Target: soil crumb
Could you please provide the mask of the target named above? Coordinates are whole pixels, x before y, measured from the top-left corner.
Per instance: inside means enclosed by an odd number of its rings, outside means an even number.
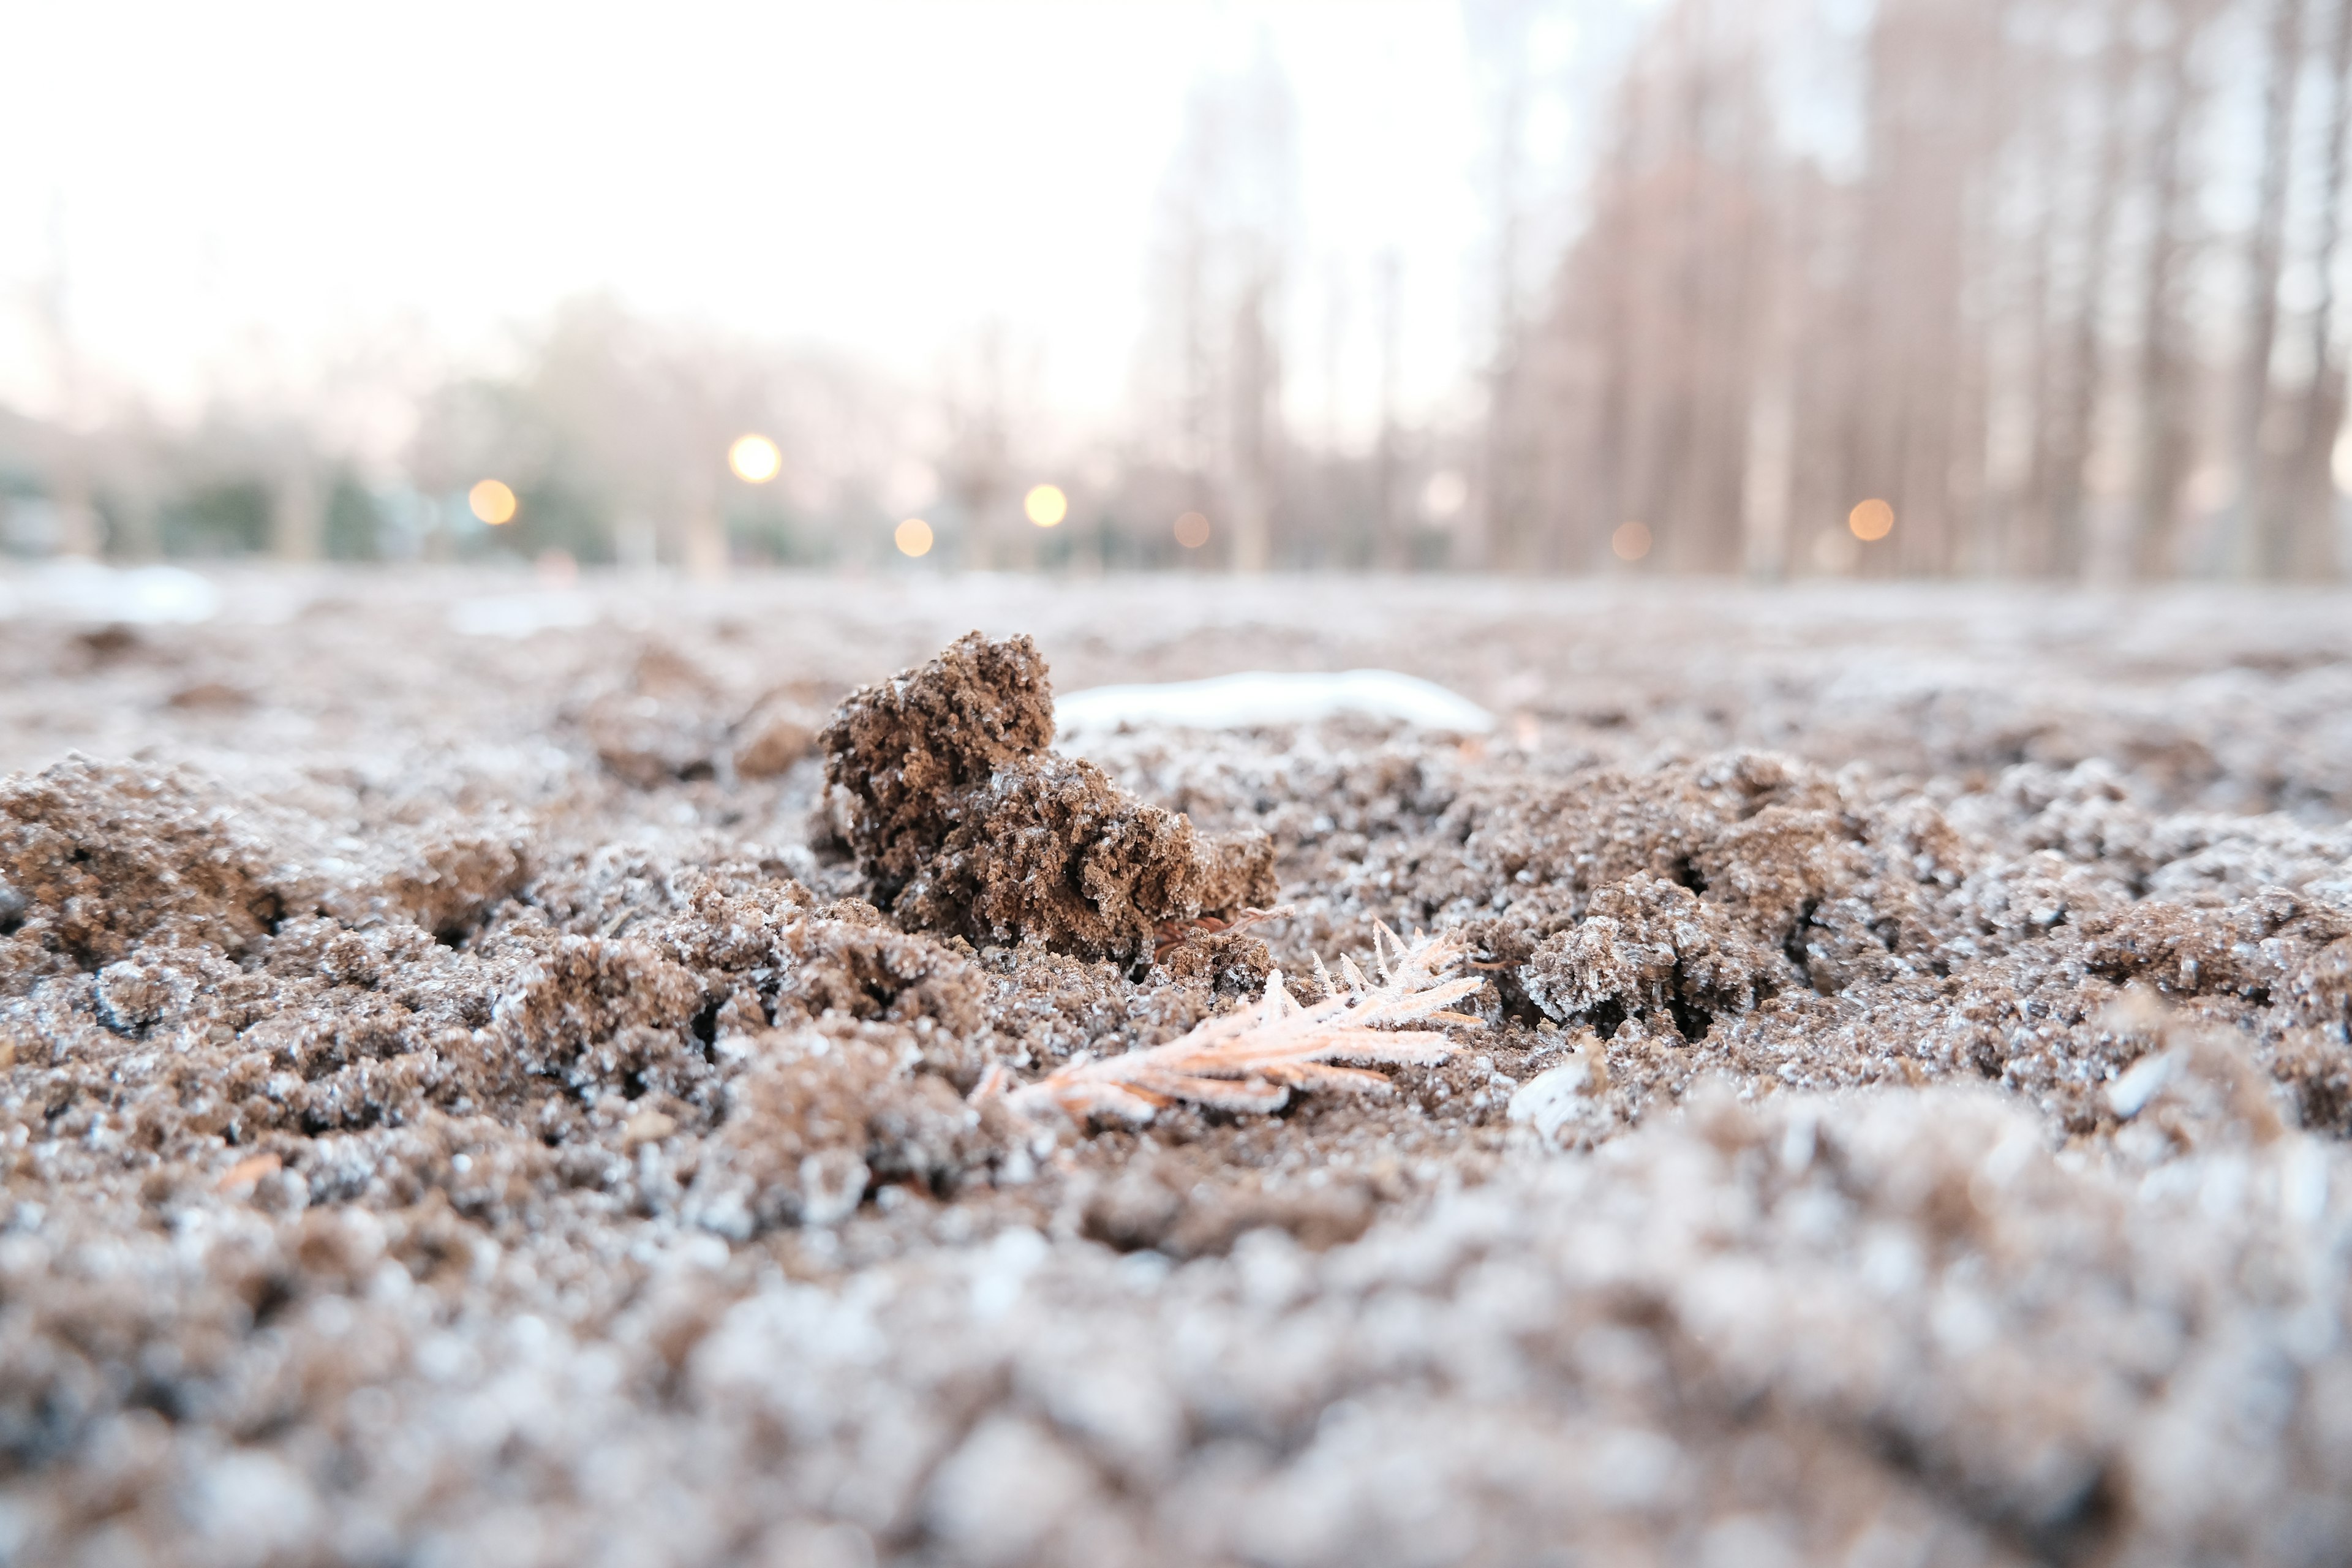
[[[583,584],[597,620],[509,637],[453,631],[448,600],[496,583],[393,574],[223,578],[220,619],[129,633],[0,618],[0,1562],[131,1564],[1517,1564],[1535,1563],[2336,1563],[2352,1554],[2352,622],[2340,597],[2124,599],[1475,584],[763,580],[722,589]],[[1437,1065],[1381,1067],[1389,1094],[1299,1093],[1273,1116],[1169,1104],[1146,1125],[1044,1126],[982,1089],[1171,1040],[1285,984],[1302,1001],[1373,954],[1375,924],[1453,933],[1475,966]],[[1476,742],[1355,719],[1255,730],[1137,729],[1055,748],[1052,685],[1381,665],[1443,681],[1504,720]],[[248,701],[173,703],[209,682]]]
[[[851,695],[822,734],[827,786],[846,797],[843,837],[882,901],[908,926],[1001,945],[1037,940],[1053,951],[1131,961],[1152,952],[1160,928],[1274,902],[1273,845],[1258,833],[1206,843],[1184,816],[1143,803],[1118,788],[1092,763],[1055,754],[1051,689],[1045,665],[1027,636],[992,642],[973,631],[929,661]]]

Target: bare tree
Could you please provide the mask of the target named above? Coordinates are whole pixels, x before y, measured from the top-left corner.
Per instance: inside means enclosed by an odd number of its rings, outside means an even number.
[[[2105,6],[2095,89],[2096,150],[2087,178],[2086,207],[2066,364],[2048,424],[2048,453],[2051,468],[2045,523],[2048,538],[2040,555],[2047,574],[2062,580],[2078,580],[2089,566],[2088,483],[2106,372],[2103,315],[2110,280],[2116,228],[2124,191],[2130,139],[2132,87],[2138,75],[2138,49],[2130,31],[2135,0],[2113,0]]]
[[[49,216],[50,268],[39,289],[37,315],[49,357],[57,416],[48,423],[47,488],[58,521],[58,551],[68,556],[96,557],[101,549],[100,521],[93,501],[83,425],[86,416],[83,361],[70,324],[66,213],[62,194],[53,194]]]
[[[1486,397],[1479,492],[1483,515],[1483,552],[1486,565],[1525,569],[1528,549],[1528,500],[1519,464],[1524,338],[1519,278],[1524,266],[1524,173],[1527,128],[1533,89],[1527,46],[1529,27],[1540,0],[1478,0],[1467,8],[1473,50],[1492,76],[1486,199],[1491,230],[1487,262],[1491,340],[1484,377]]]
[[[1228,437],[1232,523],[1232,561],[1236,571],[1263,573],[1273,562],[1273,530],[1277,482],[1281,363],[1268,319],[1275,281],[1271,264],[1254,269],[1233,304],[1230,323],[1228,414],[1231,423]]]
[[[2168,31],[2157,58],[2152,134],[2147,150],[2149,229],[2142,278],[2135,532],[2131,568],[2138,578],[2164,577],[2179,572],[2184,490],[2196,450],[2189,400],[2192,369],[2183,297],[2192,236],[2194,184],[2188,164],[2188,132],[2200,107],[2201,88],[2194,70],[2196,45],[2212,16],[2209,0],[2167,0],[2159,13]]]
[[[299,443],[290,442],[273,465],[276,470],[271,496],[271,552],[278,560],[290,563],[312,563],[321,558],[324,542],[325,499],[320,474]]]
[[[2286,572],[2300,580],[2332,578],[2338,574],[2333,456],[2344,422],[2347,371],[2336,337],[2335,278],[2344,226],[2342,210],[2347,193],[2347,134],[2352,134],[2352,0],[2334,0],[2330,11],[2325,62],[2329,107],[2323,122],[2325,135],[2318,231],[2312,257],[2318,289],[2309,319],[2309,372],[2301,401],[2302,416],[2288,483]]]
[[[2231,450],[2236,489],[2232,515],[2239,561],[2264,577],[2283,577],[2290,569],[2293,542],[2288,521],[2265,481],[2263,436],[2272,394],[2272,362],[2276,344],[2296,94],[2304,63],[2302,35],[2303,0],[2269,0],[2258,207],[2247,247],[2245,318]]]
[[[1401,494],[1402,435],[1400,415],[1402,348],[1402,258],[1394,247],[1385,248],[1376,259],[1375,289],[1379,342],[1379,408],[1375,454],[1376,523],[1374,563],[1384,570],[1402,570],[1409,564],[1405,500]]]
[[[1632,447],[1635,398],[1635,304],[1637,279],[1648,250],[1645,205],[1633,196],[1641,175],[1641,143],[1637,127],[1643,122],[1649,82],[1638,70],[1621,89],[1618,124],[1591,235],[1571,260],[1562,285],[1565,322],[1570,331],[1582,328],[1596,339],[1597,399],[1588,479],[1591,503],[1585,514],[1580,564],[1600,564],[1608,560],[1610,536],[1635,518]],[[1573,477],[1562,475],[1563,489],[1574,489]]]
[[[1282,514],[1290,456],[1284,410],[1285,342],[1295,201],[1296,111],[1286,75],[1263,36],[1252,63],[1235,73],[1203,75],[1189,97],[1184,134],[1161,185],[1161,238],[1154,287],[1154,321],[1139,369],[1146,390],[1149,461],[1168,464],[1186,475],[1188,509],[1208,515],[1229,563],[1240,571],[1260,571],[1299,548]]]
[[[961,515],[965,534],[964,563],[983,570],[1001,570],[1026,564],[1034,552],[1033,542],[1011,507],[1015,483],[1012,470],[1010,414],[1003,329],[992,323],[981,332],[971,362],[963,374],[952,378],[943,399],[947,440],[938,466],[946,490]]]
[[[2326,460],[2347,402],[2330,291],[2322,291],[2313,320],[2315,376],[2289,476],[2263,479],[2263,443],[2280,435],[2270,382],[2290,239],[2317,272],[2333,273],[2347,193],[2347,57],[2329,54],[2329,141],[2315,239],[2295,226],[2294,84],[2307,29],[2342,37],[2338,0],[1877,0],[1853,33],[1815,1],[1672,0],[1653,9],[1612,93],[1585,226],[1567,249],[1542,306],[1488,364],[1487,507],[1496,540],[1509,540],[1513,430],[1540,437],[1538,511],[1579,542],[1558,558],[1593,563],[1621,524],[1646,523],[1656,565],[1909,572],[2027,571],[2072,581],[2092,568],[2094,500],[2126,514],[2128,570],[2146,577],[2186,570],[2189,500],[2231,457],[2274,523],[2266,571],[2309,573],[2335,526]],[[1819,52],[1827,37],[1853,60],[1859,139],[1851,168],[1794,150],[1807,117],[1784,91],[1790,39]],[[2231,179],[2245,180],[2252,207],[2242,321],[2217,308],[2205,217]],[[1864,498],[1889,501],[1896,523],[1883,544],[1853,539],[1842,524]],[[2211,66],[2242,38],[2266,46],[2269,66],[2246,82]],[[2228,340],[2244,350],[2231,368],[2214,352]],[[2225,144],[2246,123],[2256,141]]]
[[[1886,546],[1871,552],[1882,569],[1936,574],[1954,570],[1971,549],[1982,457],[1979,323],[1970,321],[1970,298],[1981,284],[1983,197],[1996,144],[2004,6],[1978,0],[1888,0],[1875,14],[1867,45],[1866,171],[1860,194],[1860,244],[1868,247],[1859,331],[1864,350],[1852,501],[1873,497],[1890,501],[1898,522]]]

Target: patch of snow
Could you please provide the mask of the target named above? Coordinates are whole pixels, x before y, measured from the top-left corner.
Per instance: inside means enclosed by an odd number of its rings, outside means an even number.
[[[221,607],[221,593],[215,584],[198,574],[178,566],[152,565],[121,568],[88,561],[68,560],[47,563],[29,572],[0,576],[0,618],[49,619],[98,624],[193,624],[213,619]]]
[[[2137,1062],[2107,1089],[2107,1099],[2116,1116],[2127,1121],[2136,1116],[2170,1081],[2179,1065],[2176,1052],[2146,1056]]]
[[[447,607],[447,621],[452,629],[463,635],[521,639],[544,629],[580,627],[594,624],[599,617],[596,602],[585,594],[556,592],[481,596],[456,601]]]
[[[1573,1059],[1540,1073],[1517,1089],[1507,1104],[1507,1118],[1510,1122],[1532,1125],[1539,1138],[1548,1142],[1555,1141],[1564,1127],[1584,1115],[1586,1095],[1592,1083],[1589,1065],[1581,1059]]]
[[[1497,721],[1486,710],[1433,682],[1388,669],[1359,669],[1332,673],[1247,672],[1192,681],[1100,687],[1056,698],[1055,712],[1062,735],[1118,730],[1121,726],[1234,730],[1315,722],[1345,714],[1397,720],[1425,730],[1470,734],[1491,733]]]

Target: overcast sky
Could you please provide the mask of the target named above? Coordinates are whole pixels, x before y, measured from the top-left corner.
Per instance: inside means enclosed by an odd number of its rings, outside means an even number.
[[[1139,0],[893,0],[649,5],[100,4],[84,0],[0,0],[0,401],[53,410],[58,381],[35,326],[38,292],[62,249],[71,339],[99,395],[134,391],[174,414],[193,409],[212,388],[299,390],[322,361],[407,338],[438,354],[485,357],[566,295],[605,289],[636,309],[771,338],[827,342],[919,384],[947,350],[994,318],[1039,352],[1049,405],[1083,423],[1108,422],[1122,405],[1142,312],[1155,196],[1200,72],[1240,64],[1266,38],[1292,79],[1300,118],[1300,273],[1369,277],[1372,254],[1392,244],[1405,254],[1408,393],[1423,405],[1461,384],[1476,304],[1467,263],[1481,243],[1480,120],[1454,0],[1177,5]]]

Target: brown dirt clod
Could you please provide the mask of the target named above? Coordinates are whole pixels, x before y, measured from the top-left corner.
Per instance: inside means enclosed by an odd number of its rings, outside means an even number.
[[[924,665],[852,694],[822,735],[828,786],[848,796],[847,839],[860,867],[904,924],[1003,945],[1034,936],[1055,951],[1130,961],[1151,952],[1158,925],[1273,900],[1272,845],[1258,834],[1223,843],[1206,843],[1184,816],[1145,804],[1118,789],[1096,765],[1049,751],[1055,726],[1046,666],[1026,636],[992,643],[974,631]]]

